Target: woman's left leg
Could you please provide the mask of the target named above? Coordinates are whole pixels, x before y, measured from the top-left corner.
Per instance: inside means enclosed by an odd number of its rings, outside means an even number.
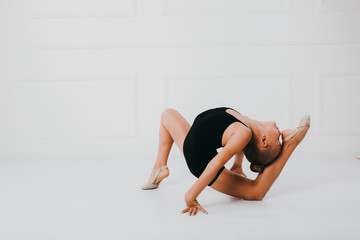
[[[191,127],[189,123],[184,119],[180,113],[173,109],[166,109],[161,116],[159,136],[159,144],[157,157],[151,174],[149,180],[150,182],[154,177],[158,170],[163,166],[167,164],[168,157],[173,144],[175,142],[182,154],[183,152],[183,145],[185,138]],[[159,177],[162,179],[165,178],[169,175],[169,171],[165,169]]]

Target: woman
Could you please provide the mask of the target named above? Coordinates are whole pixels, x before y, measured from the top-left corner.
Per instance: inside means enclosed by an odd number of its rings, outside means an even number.
[[[141,189],[152,189],[157,188],[162,180],[170,175],[166,164],[173,142],[175,142],[185,157],[189,169],[198,179],[185,195],[185,200],[187,207],[182,213],[188,212],[192,217],[199,210],[207,214],[196,199],[203,189],[207,186],[226,194],[248,200],[261,200],[279,175],[286,162],[298,144],[302,141],[309,127],[310,120],[308,116],[304,118],[296,130],[286,130],[281,133],[274,122],[260,122],[243,115],[231,108],[221,107],[207,110],[196,117],[192,126],[175,110],[169,108],[163,112],[161,118],[158,155],[149,180]],[[259,173],[255,180],[248,179],[242,170],[242,162],[244,154],[251,163],[251,170]],[[223,166],[235,155],[234,164],[229,171]],[[279,140],[281,134],[284,140],[283,146]],[[219,147],[224,147],[218,154],[217,150]]]

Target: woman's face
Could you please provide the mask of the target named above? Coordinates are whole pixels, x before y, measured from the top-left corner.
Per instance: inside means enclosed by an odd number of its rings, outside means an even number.
[[[268,121],[270,122],[265,122],[265,126],[264,131],[265,132],[266,140],[269,146],[270,145],[275,147],[280,146],[281,148],[281,144],[280,139],[281,133],[279,130],[279,129],[274,121]]]

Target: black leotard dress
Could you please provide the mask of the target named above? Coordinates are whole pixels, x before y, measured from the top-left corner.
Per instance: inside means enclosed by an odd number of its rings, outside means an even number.
[[[199,178],[209,162],[217,155],[217,149],[222,147],[222,136],[227,127],[234,122],[239,122],[248,127],[243,123],[232,115],[226,112],[226,109],[231,109],[233,108],[222,107],[207,110],[201,113],[195,118],[194,122],[185,138],[183,146],[183,151],[189,169],[192,174],[198,178]],[[218,172],[214,179],[208,184],[208,187],[212,185],[224,169],[224,165]]]

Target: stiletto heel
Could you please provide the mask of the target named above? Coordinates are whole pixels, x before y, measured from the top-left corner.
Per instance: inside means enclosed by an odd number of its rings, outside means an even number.
[[[306,126],[310,126],[310,115],[305,115],[301,120],[298,127],[291,132],[288,136],[283,139],[283,142],[287,141],[291,139],[293,137],[299,132],[301,128]]]
[[[141,189],[144,190],[157,189],[160,184],[160,182],[164,179],[160,179],[159,177],[162,172],[168,167],[166,165],[164,166],[158,170],[158,171],[153,180],[153,181],[145,183],[146,184],[142,185]]]

